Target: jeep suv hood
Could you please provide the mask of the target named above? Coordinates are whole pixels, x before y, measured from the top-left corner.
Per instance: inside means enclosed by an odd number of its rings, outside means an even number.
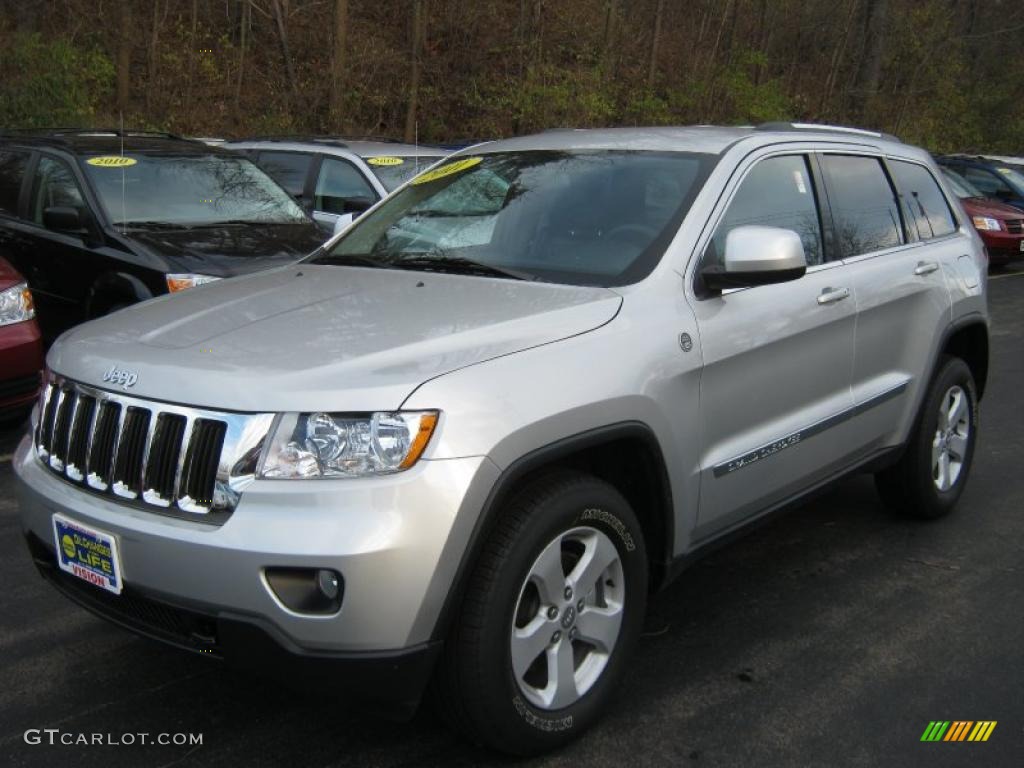
[[[72,329],[53,346],[47,359],[51,369],[73,379],[105,389],[118,389],[102,378],[113,367],[136,374],[131,395],[210,408],[244,411],[365,411],[395,409],[422,382],[450,371],[521,350],[587,332],[614,318],[622,299],[611,290],[412,271],[302,264],[210,284],[136,305]]]

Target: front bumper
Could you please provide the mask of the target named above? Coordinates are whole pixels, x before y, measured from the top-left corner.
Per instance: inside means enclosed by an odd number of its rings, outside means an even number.
[[[1006,232],[979,231],[989,255],[990,262],[997,264],[1002,264],[1022,256],[1021,245],[1024,240],[1024,234],[1013,234]]]
[[[221,526],[169,517],[123,505],[79,490],[42,467],[27,436],[19,445],[13,463],[18,477],[21,523],[37,562],[44,564],[53,556],[52,514],[57,512],[116,536],[125,590],[122,596],[105,595],[88,585],[69,596],[120,624],[173,644],[230,659],[268,643],[291,657],[321,661],[348,655],[392,660],[410,651],[431,656],[436,625],[459,562],[451,553],[460,551],[499,472],[495,464],[481,457],[421,462],[409,471],[387,477],[352,480],[256,481],[246,488],[232,516]],[[344,578],[344,597],[339,612],[328,616],[303,615],[287,609],[272,592],[263,574],[267,567],[332,568]],[[140,606],[181,612],[187,631],[176,640],[127,621],[109,606],[120,597],[141,601]],[[64,581],[59,570],[51,580],[65,593],[79,585]],[[215,650],[203,638],[216,637]]]

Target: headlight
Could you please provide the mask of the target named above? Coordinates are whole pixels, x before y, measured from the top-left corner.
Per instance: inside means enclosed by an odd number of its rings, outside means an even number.
[[[381,412],[370,414],[343,414],[318,412],[305,414],[284,414],[279,421],[260,472],[260,477],[280,479],[332,477],[359,477],[394,473],[410,468],[420,458],[437,424],[438,414],[435,410],[418,412]]]
[[[34,305],[32,296],[26,283],[22,282],[0,292],[0,327],[34,319],[35,315]]]
[[[999,220],[993,218],[981,216],[975,216],[971,218],[976,229],[986,231],[999,231],[1001,228]]]
[[[166,280],[169,292],[174,293],[218,280],[222,278],[212,276],[199,274],[179,273],[166,274]]]

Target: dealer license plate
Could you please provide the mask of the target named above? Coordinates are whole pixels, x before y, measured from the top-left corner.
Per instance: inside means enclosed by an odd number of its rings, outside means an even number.
[[[119,595],[122,590],[122,581],[116,540],[114,536],[58,514],[54,514],[52,519],[58,564],[61,569],[96,586]]]

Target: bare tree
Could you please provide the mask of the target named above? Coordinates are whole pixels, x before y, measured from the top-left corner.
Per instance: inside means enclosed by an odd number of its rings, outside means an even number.
[[[410,142],[417,138],[417,116],[421,71],[422,43],[425,31],[423,0],[413,0],[413,12],[411,42],[411,64],[408,97],[405,121],[404,137],[405,141]]]
[[[132,0],[120,0],[119,7],[119,37],[117,49],[116,77],[117,81],[117,108],[122,115],[128,112],[131,87],[131,67],[132,44],[134,37],[132,33]]]
[[[282,7],[282,0],[272,0],[272,8],[283,59],[287,75],[289,90],[289,94],[286,98],[286,102],[290,103],[292,97],[298,93],[298,85],[292,57],[290,51],[284,11]]]
[[[330,102],[330,119],[332,126],[339,128],[342,120],[342,107],[346,57],[348,26],[348,0],[334,0],[334,28],[332,58]]]
[[[854,113],[861,122],[866,124],[870,121],[875,97],[878,91],[886,38],[888,10],[888,0],[867,0],[863,31],[864,37],[864,48],[857,74],[854,91]]]
[[[652,37],[648,66],[647,79],[646,83],[649,90],[653,88],[658,62],[658,50],[660,41],[664,10],[664,0],[657,0],[655,10]]]

